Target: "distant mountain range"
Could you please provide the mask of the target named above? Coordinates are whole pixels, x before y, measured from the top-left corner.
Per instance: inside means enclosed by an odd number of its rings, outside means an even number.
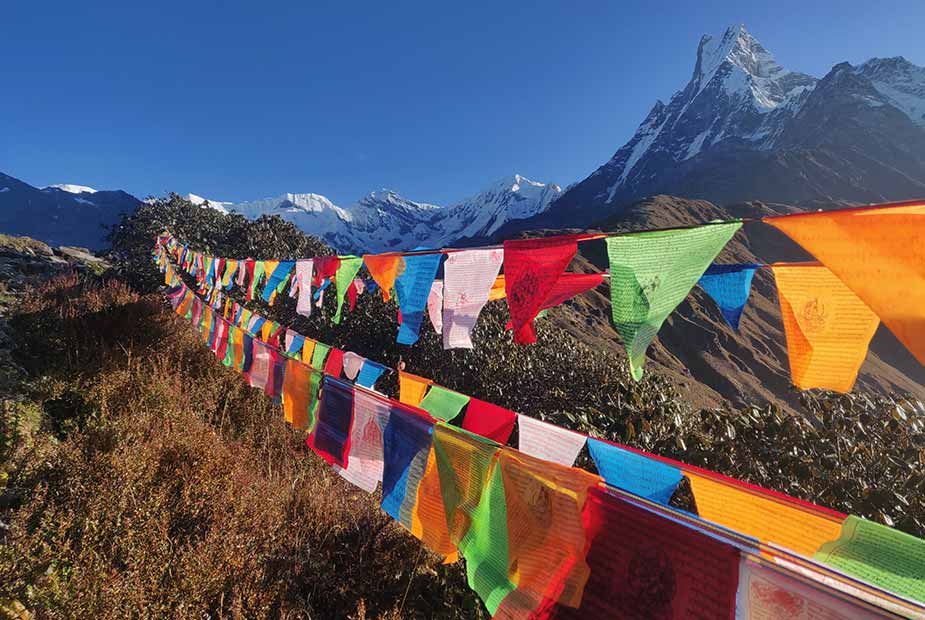
[[[543,213],[501,229],[501,235],[532,228],[584,227],[612,217],[625,207],[648,196],[667,194],[727,204],[753,200],[823,208],[845,202],[866,203],[925,197],[925,70],[900,57],[870,60],[856,67],[846,63],[837,64],[821,79],[784,69],[743,26],[734,26],[718,38],[703,36],[699,45],[692,77],[685,87],[673,95],[668,104],[657,101],[632,138],[607,162],[582,181],[573,185]]]
[[[120,213],[129,213],[135,210],[140,202],[137,198],[121,190],[99,191],[89,187],[69,184],[53,185],[43,188],[37,188],[0,172],[0,232],[15,235],[26,235],[53,245],[75,245],[97,250],[107,246],[106,236],[109,228],[118,221]]]
[[[458,203],[446,207],[410,200],[391,190],[371,192],[350,206],[341,207],[319,194],[284,194],[274,198],[238,203],[210,201],[195,195],[187,195],[188,199],[198,204],[207,204],[224,212],[239,213],[251,219],[264,215],[278,215],[343,252],[375,252],[412,249],[416,247],[444,247],[466,238],[480,238],[490,236],[504,225],[542,213],[562,193],[560,186],[536,182],[519,175],[513,175],[490,184],[487,188]]]

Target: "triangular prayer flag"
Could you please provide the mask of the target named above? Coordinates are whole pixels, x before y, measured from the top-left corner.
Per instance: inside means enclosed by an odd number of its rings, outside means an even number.
[[[586,436],[518,413],[519,443],[519,450],[525,454],[568,467],[573,465],[586,440]]]
[[[750,264],[712,264],[698,281],[699,286],[715,301],[727,323],[735,329],[738,329],[741,316],[750,294],[751,285],[754,274],[762,265]]]
[[[356,379],[356,383],[360,385],[371,389],[374,388],[376,382],[386,369],[386,367],[371,360],[365,359]]]
[[[667,505],[672,495],[683,477],[681,470],[676,467],[598,439],[588,438],[588,445],[590,454],[600,474],[608,484],[641,496]]]
[[[263,279],[265,272],[265,261],[256,261],[254,264],[253,274],[247,294],[247,300],[253,300],[256,294],[258,286]]]
[[[343,370],[344,351],[336,347],[332,347],[329,354],[323,370],[325,374],[336,378],[340,378]]]
[[[312,283],[316,287],[320,286],[324,280],[329,280],[335,277],[338,268],[340,264],[340,259],[336,256],[324,256],[314,258],[314,268],[315,274]]]
[[[296,312],[304,316],[311,316],[311,287],[313,271],[313,259],[304,259],[296,262],[296,273],[294,282],[294,286],[298,286],[298,296],[296,308]]]
[[[765,218],[765,222],[779,229],[818,259],[855,293],[884,323],[921,363],[925,365],[925,259],[921,244],[925,236],[925,204],[864,208]]]
[[[331,348],[330,346],[316,341],[313,348],[310,365],[315,369],[321,371],[325,368],[325,360]]]
[[[509,240],[504,242],[504,261],[506,294],[514,332],[514,343],[529,344],[536,341],[536,335],[533,326],[533,321],[556,282],[569,264],[577,251],[577,236],[543,238],[539,239]]]
[[[266,284],[264,288],[262,296],[264,300],[272,305],[275,295],[288,278],[295,265],[295,261],[265,261],[267,276]]]
[[[335,277],[337,296],[337,302],[336,311],[333,320],[335,324],[340,324],[343,304],[348,288],[351,286],[356,275],[363,263],[363,258],[355,256],[341,256],[339,262]]]
[[[471,333],[482,309],[489,299],[490,292],[503,262],[504,252],[500,249],[477,249],[450,253],[447,257],[444,267],[445,274],[442,295],[442,320],[443,344],[445,349],[458,348],[472,348]]]
[[[550,308],[558,306],[575,296],[599,286],[603,281],[603,274],[599,273],[584,274],[578,273],[563,273],[555,283],[542,304],[542,309],[537,313],[536,318],[541,318],[545,316]],[[505,329],[512,329],[514,324],[510,321],[505,325]]]
[[[456,417],[469,401],[470,397],[433,384],[430,389],[421,401],[419,407],[429,412],[434,418],[446,421],[451,420]]]
[[[403,260],[401,256],[397,255],[374,255],[366,254],[363,258],[368,271],[373,279],[379,286],[382,292],[383,300],[387,302],[390,300],[391,292],[394,287],[397,276],[401,272],[403,265]]]
[[[398,344],[411,345],[416,343],[419,337],[419,331],[431,286],[443,255],[438,253],[409,255],[404,257],[404,270],[395,282],[395,288],[403,320],[399,329],[397,340]]]
[[[353,352],[344,352],[343,361],[343,368],[344,374],[350,381],[355,381],[361,368],[365,362],[365,358]]]
[[[741,226],[740,221],[685,229],[632,233],[607,238],[607,245],[610,264],[612,309],[613,321],[625,344],[632,376],[638,381],[642,377],[646,350],[671,312],[681,303],[717,255]]]
[[[506,444],[513,430],[517,418],[517,414],[505,408],[471,397],[466,410],[462,424],[463,429],[495,441],[502,445]]]
[[[400,402],[416,407],[420,405],[427,389],[431,384],[430,380],[403,371],[399,371],[399,395]]]
[[[878,316],[831,271],[822,265],[772,265],[777,286],[793,384],[802,389],[821,388],[842,392],[850,391],[866,356],[869,344],[879,324]]]
[[[442,333],[443,325],[443,281],[435,280],[432,284],[430,292],[428,297],[427,304],[428,313],[431,323],[438,334]]]

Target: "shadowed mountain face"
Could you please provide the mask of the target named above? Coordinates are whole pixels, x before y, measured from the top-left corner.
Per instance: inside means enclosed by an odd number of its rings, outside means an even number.
[[[752,200],[824,207],[841,202],[872,203],[925,197],[925,70],[901,58],[871,60],[857,67],[841,62],[821,79],[785,70],[742,26],[730,28],[721,38],[702,37],[691,81],[666,104],[657,102],[630,141],[587,178],[569,188],[545,212],[502,229],[501,235],[526,229],[588,226],[619,213],[622,208],[648,196],[669,194],[727,204]]]
[[[755,274],[751,296],[738,331],[731,329],[714,303],[698,286],[669,317],[649,351],[646,371],[667,375],[696,406],[710,406],[726,400],[738,405],[779,402],[796,410],[800,392],[791,386],[787,354],[774,277],[768,268]],[[695,225],[712,219],[751,218],[793,211],[791,207],[753,202],[723,207],[704,201],[658,196],[628,206],[618,215],[601,223],[600,230],[615,231]],[[878,394],[910,392],[925,399],[925,371],[883,325],[875,336],[854,390]],[[566,303],[566,308],[551,311],[549,319],[593,346],[617,350],[625,358],[622,341],[610,321],[611,307],[607,285]],[[746,223],[716,260],[720,263],[762,263],[810,260],[809,255],[778,231],[760,223]],[[571,268],[579,271],[608,269],[604,241],[580,243],[580,254]]]
[[[0,233],[29,236],[52,245],[73,245],[91,248],[95,250],[107,247],[106,235],[110,227],[118,222],[120,214],[133,212],[140,203],[138,199],[120,190],[112,191],[99,191],[79,186],[52,186],[41,189],[32,186],[6,174],[0,173]]]

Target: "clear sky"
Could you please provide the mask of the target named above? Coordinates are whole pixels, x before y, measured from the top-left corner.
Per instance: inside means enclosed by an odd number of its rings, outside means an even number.
[[[901,56],[925,66],[925,2],[831,1],[629,2],[605,1],[457,2],[159,1],[151,2],[7,0],[0,17],[0,170],[36,185],[67,182],[129,191],[139,196],[194,192],[214,199],[238,201],[294,192],[316,192],[346,205],[372,190],[388,186],[415,200],[446,204],[466,197],[496,179],[517,172],[533,179],[567,184],[584,178],[629,138],[657,98],[666,100],[690,78],[701,34],[720,35],[729,24],[742,23],[785,67],[822,77],[837,61],[861,62],[873,56]]]

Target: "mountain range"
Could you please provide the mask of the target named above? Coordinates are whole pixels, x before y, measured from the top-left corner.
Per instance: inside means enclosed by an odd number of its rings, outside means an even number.
[[[580,182],[573,185],[544,212],[501,229],[500,236],[530,228],[586,227],[618,214],[624,208],[650,195],[665,194],[708,200],[721,205],[752,200],[824,208],[849,203],[869,203],[925,197],[925,70],[900,57],[870,60],[856,67],[844,62],[836,65],[821,79],[785,69],[743,26],[732,26],[721,37],[703,36],[699,44],[691,80],[666,103],[658,100],[629,141],[615,152],[613,157]]]

